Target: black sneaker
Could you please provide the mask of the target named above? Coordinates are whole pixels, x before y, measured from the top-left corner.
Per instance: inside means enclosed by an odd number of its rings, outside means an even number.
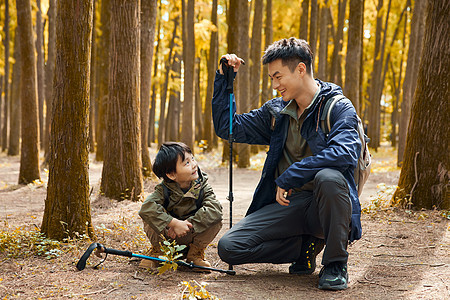
[[[347,288],[348,278],[347,268],[347,264],[342,262],[333,262],[321,268],[319,275],[319,283],[318,288],[324,290],[343,290]]]
[[[316,265],[316,257],[323,249],[325,244],[323,239],[320,239],[310,235],[304,235],[300,255],[296,262],[292,263],[289,268],[289,273],[292,274],[302,275],[303,274],[311,274],[315,271]]]

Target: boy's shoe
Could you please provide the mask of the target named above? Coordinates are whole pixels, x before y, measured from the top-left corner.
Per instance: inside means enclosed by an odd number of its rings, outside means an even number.
[[[139,265],[139,267],[144,268],[152,269],[156,268],[160,266],[160,262],[158,261],[143,259],[142,259]],[[163,253],[160,248],[156,248],[152,247],[151,250],[145,255],[158,258],[159,256],[163,255]]]
[[[299,275],[304,274],[311,274],[315,271],[316,265],[316,256],[321,252],[324,247],[325,243],[323,239],[320,239],[310,235],[303,235],[304,238],[302,242],[301,250],[300,255],[296,262],[292,263],[289,268],[289,274],[295,274]]]
[[[201,248],[193,244],[190,244],[189,247],[189,251],[188,251],[186,260],[188,263],[193,262],[191,263],[198,266],[207,267],[211,267],[210,263],[204,259],[204,256],[205,248]],[[207,270],[198,268],[193,268],[194,271],[211,273],[209,272],[211,271]]]
[[[341,262],[332,262],[322,268],[319,274],[319,283],[318,288],[324,290],[343,290],[347,288],[348,278],[347,267],[347,263]]]

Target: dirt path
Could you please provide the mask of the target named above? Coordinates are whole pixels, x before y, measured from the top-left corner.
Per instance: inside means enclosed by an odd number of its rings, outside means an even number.
[[[64,299],[68,298],[95,299],[180,299],[184,287],[180,283],[184,281],[208,282],[207,291],[222,299],[375,299],[450,299],[449,285],[450,271],[450,222],[433,211],[410,212],[383,207],[375,209],[375,204],[382,203],[384,198],[376,192],[383,188],[382,182],[388,187],[397,183],[399,171],[384,167],[389,165],[389,157],[379,154],[374,165],[378,169],[371,175],[361,198],[362,206],[368,211],[362,216],[363,238],[350,246],[349,272],[350,280],[349,288],[345,291],[335,292],[319,291],[317,287],[319,268],[310,276],[294,276],[287,273],[288,265],[254,264],[235,266],[236,276],[223,275],[218,273],[200,274],[183,270],[156,275],[137,267],[138,261],[110,256],[100,270],[94,270],[90,264],[83,272],[75,271],[74,266],[89,242],[77,242],[75,249],[55,259],[49,260],[42,258],[6,259],[0,252],[0,299],[32,299],[45,298]],[[140,251],[147,243],[142,232],[140,218],[136,215],[141,203],[118,202],[97,196],[102,165],[92,161],[90,165],[90,176],[93,189],[92,216],[98,240],[110,247]],[[16,185],[19,167],[19,158],[0,155],[0,217],[5,230],[12,230],[20,226],[34,224],[40,227],[46,192],[45,184],[22,186]],[[236,222],[244,216],[255,188],[259,180],[260,171],[234,169],[234,190],[233,221]],[[224,225],[218,237],[226,231],[229,223],[228,194],[228,169],[207,160],[200,160],[204,170],[208,173],[210,182],[224,207]],[[207,258],[218,268],[228,268],[218,257],[216,248],[217,240],[207,249]],[[146,182],[146,192],[152,192],[154,183]],[[46,172],[41,176],[46,180]]]

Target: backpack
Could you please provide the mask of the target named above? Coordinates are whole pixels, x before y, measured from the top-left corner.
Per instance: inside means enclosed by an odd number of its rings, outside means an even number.
[[[371,167],[371,155],[369,151],[368,144],[370,140],[364,132],[364,128],[362,124],[361,119],[357,115],[358,127],[358,134],[362,145],[360,154],[358,159],[357,166],[354,172],[354,177],[359,197],[362,193],[363,187],[367,180],[370,173]],[[341,100],[347,98],[342,95],[337,95],[326,100],[322,114],[320,120],[321,124],[321,128],[327,138],[330,131],[331,125],[330,117],[332,109],[336,103]]]
[[[169,206],[169,201],[171,192],[167,186],[163,184],[164,203],[163,204],[164,209],[169,212],[169,214],[178,219],[182,219],[174,213],[167,210],[168,204]],[[195,202],[196,204],[196,209],[195,209],[188,214],[191,215],[192,215],[196,213],[201,207],[203,202],[204,196],[204,192],[203,188],[201,188],[199,194],[199,195]]]

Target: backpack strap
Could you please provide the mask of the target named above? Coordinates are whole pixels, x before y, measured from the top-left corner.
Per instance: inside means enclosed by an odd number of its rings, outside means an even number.
[[[347,98],[343,95],[336,95],[332,97],[325,100],[324,108],[320,118],[321,126],[322,130],[327,137],[331,129],[331,113],[332,109],[337,102],[341,100]]]
[[[166,185],[162,184],[163,188],[164,200],[163,206],[167,211],[168,204],[169,206],[169,201],[171,192],[167,187]]]

